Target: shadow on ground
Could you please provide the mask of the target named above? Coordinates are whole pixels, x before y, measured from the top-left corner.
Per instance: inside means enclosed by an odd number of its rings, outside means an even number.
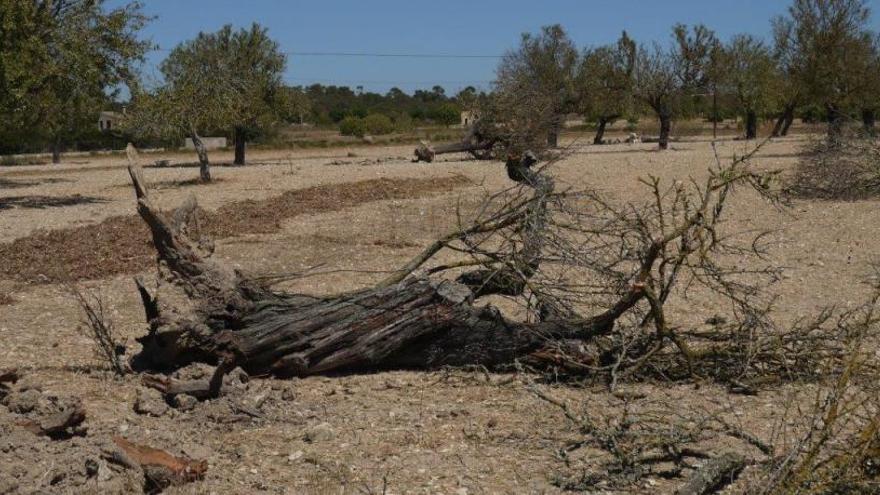
[[[43,209],[47,208],[72,206],[86,204],[104,203],[108,201],[104,198],[85,196],[77,194],[69,196],[45,196],[37,195],[4,197],[0,198],[0,211],[16,207],[21,208]]]

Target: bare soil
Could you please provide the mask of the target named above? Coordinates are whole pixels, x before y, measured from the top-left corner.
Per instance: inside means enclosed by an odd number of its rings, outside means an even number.
[[[559,480],[575,476],[560,457],[558,448],[579,435],[556,408],[528,393],[523,384],[529,377],[472,370],[400,371],[367,375],[281,380],[252,377],[239,395],[196,404],[192,410],[170,409],[157,416],[135,412],[134,405],[141,388],[139,376],[114,377],[94,354],[80,327],[80,310],[52,267],[60,267],[87,289],[100,294],[129,355],[139,348],[134,339],[145,331],[142,309],[130,275],[154,277],[144,230],[134,218],[135,203],[123,162],[118,156],[60,164],[0,168],[0,200],[22,196],[103,198],[99,201],[38,209],[15,207],[0,210],[0,368],[18,367],[24,375],[16,390],[36,388],[42,398],[76,396],[87,411],[87,436],[60,441],[35,436],[17,425],[22,415],[0,404],[0,493],[129,493],[142,487],[129,473],[107,465],[101,454],[114,435],[209,463],[204,480],[168,489],[165,493],[469,493],[560,493]],[[216,167],[217,184],[175,187],[198,174],[192,167],[146,168],[147,180],[164,185],[153,192],[155,202],[172,208],[194,193],[205,212],[205,230],[217,239],[215,257],[251,274],[311,271],[312,275],[288,283],[286,289],[312,293],[332,293],[366,286],[418,253],[423,246],[452,227],[483,195],[509,186],[502,164],[449,157],[429,165],[409,163],[410,146],[254,153],[247,167]],[[878,201],[840,202],[797,201],[782,211],[751,193],[733,197],[727,227],[732,231],[771,229],[768,264],[787,268],[777,287],[777,319],[788,323],[830,304],[849,308],[861,302],[869,289],[863,284],[880,252],[875,230],[880,220]],[[589,146],[587,137],[568,143],[569,155],[550,169],[562,187],[595,187],[618,199],[636,201],[649,198],[637,178],[651,174],[670,182],[704,177],[716,156],[708,140],[683,140],[664,153],[649,144]],[[647,384],[626,384],[624,388],[640,397],[633,408],[670,403],[682,411],[708,409],[767,441],[792,421],[792,404],[808,404],[815,389],[801,384],[782,386],[752,396],[736,395],[711,384]],[[601,387],[552,382],[543,387],[575,408],[597,415],[621,403]],[[694,326],[725,309],[708,294],[697,293],[674,303],[672,316]],[[805,138],[787,138],[771,142],[756,158],[758,167],[790,170]],[[755,143],[728,140],[716,145],[722,159],[748,152]],[[681,480],[655,480],[639,489],[644,493],[671,493]],[[261,399],[259,416],[247,415],[248,404]],[[193,157],[171,155],[163,157],[182,164]],[[212,159],[229,160],[225,153],[213,153]]]

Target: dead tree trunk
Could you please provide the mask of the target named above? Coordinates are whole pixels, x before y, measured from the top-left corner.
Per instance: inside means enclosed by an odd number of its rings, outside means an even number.
[[[433,146],[423,140],[414,152],[416,162],[424,161],[429,163],[433,161],[436,155],[451,153],[468,152],[475,158],[479,160],[491,159],[493,155],[492,152],[498,139],[484,136],[476,130],[476,124],[468,130],[461,142]]]
[[[245,165],[246,142],[244,129],[240,127],[236,127],[233,132],[234,148],[234,165]]]
[[[195,129],[192,129],[190,135],[194,147],[198,156],[200,167],[200,180],[203,182],[210,182],[212,179],[210,171],[210,164],[206,147]]]
[[[394,368],[422,368],[446,365],[506,365],[556,340],[585,340],[610,332],[616,319],[644,298],[643,288],[636,286],[607,311],[586,319],[547,308],[540,322],[512,321],[489,307],[476,307],[475,298],[491,294],[522,294],[538,264],[544,236],[547,197],[553,192],[553,181],[531,170],[536,159],[529,153],[521,160],[507,162],[508,177],[533,190],[533,197],[518,209],[438,240],[405,267],[373,288],[331,297],[314,297],[274,292],[205,257],[186,234],[186,223],[195,210],[195,202],[188,202],[169,218],[150,202],[138,166],[129,167],[138,201],[138,212],[150,228],[162,269],[192,300],[195,308],[187,313],[164,305],[164,301],[139,284],[150,332],[139,340],[144,348],[132,364],[137,369],[173,368],[194,361],[233,363],[253,374],[306,375]],[[493,269],[487,267],[462,274],[457,280],[437,280],[411,274],[449,242],[509,227],[522,234],[519,252]]]

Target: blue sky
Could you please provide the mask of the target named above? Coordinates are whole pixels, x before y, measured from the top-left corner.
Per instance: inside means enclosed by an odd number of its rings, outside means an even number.
[[[785,12],[790,2],[786,0],[435,0],[307,0],[145,0],[145,11],[157,17],[146,29],[145,35],[164,48],[170,48],[202,31],[213,31],[228,23],[242,27],[257,22],[269,28],[270,34],[286,52],[355,52],[484,55],[499,55],[516,46],[521,32],[534,32],[545,24],[561,23],[580,47],[613,42],[624,28],[640,42],[667,41],[671,25],[678,21],[686,24],[705,23],[724,39],[740,31],[767,37],[770,17]],[[395,85],[408,92],[441,84],[450,94],[468,85],[486,88],[493,78],[497,58],[390,58],[289,55],[285,79],[289,84],[304,85],[314,83],[361,86],[370,91],[384,92]],[[144,71],[148,78],[159,79],[157,65],[167,53],[153,52]],[[871,23],[875,30],[880,29],[880,0],[868,0],[873,13]],[[124,0],[111,0],[108,5],[119,5]]]

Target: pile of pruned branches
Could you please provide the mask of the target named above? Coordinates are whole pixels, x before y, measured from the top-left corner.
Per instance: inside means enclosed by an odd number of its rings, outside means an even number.
[[[856,200],[880,197],[880,140],[864,132],[846,131],[838,135],[830,135],[809,145],[797,165],[790,187],[791,193],[800,197],[833,200]]]

